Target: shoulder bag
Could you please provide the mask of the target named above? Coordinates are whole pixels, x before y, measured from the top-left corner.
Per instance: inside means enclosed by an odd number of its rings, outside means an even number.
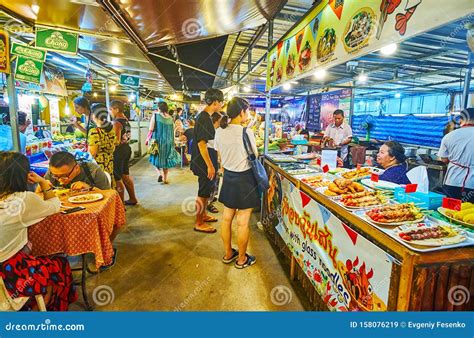
[[[248,129],[243,127],[243,141],[244,147],[247,153],[248,159],[252,170],[257,183],[257,187],[260,195],[264,193],[270,188],[268,176],[264,167],[258,159],[257,155],[253,151],[249,137],[246,131]]]

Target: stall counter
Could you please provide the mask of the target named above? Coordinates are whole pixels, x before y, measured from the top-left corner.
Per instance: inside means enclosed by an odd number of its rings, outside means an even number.
[[[411,249],[346,209],[323,194],[318,192],[289,174],[269,159],[265,157],[264,164],[271,181],[279,181],[278,186],[273,182],[269,191],[264,196],[261,221],[268,236],[290,261],[290,274],[292,279],[298,279],[305,290],[313,307],[319,310],[352,311],[404,311],[473,310],[473,299],[461,303],[453,299],[453,294],[460,290],[474,294],[474,250],[472,246],[428,252],[419,252]],[[308,226],[317,233],[311,245],[311,231],[307,231]],[[296,224],[291,228],[293,222],[304,223],[306,217],[306,226]]]

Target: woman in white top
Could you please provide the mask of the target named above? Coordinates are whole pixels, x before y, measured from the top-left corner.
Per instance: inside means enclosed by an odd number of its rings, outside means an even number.
[[[0,276],[3,280],[6,288],[12,297],[30,297],[23,309],[32,309],[36,307],[33,296],[43,294],[48,311],[67,311],[69,304],[77,299],[70,268],[67,259],[63,257],[35,257],[31,255],[31,245],[28,240],[28,228],[48,216],[59,212],[60,202],[47,180],[30,171],[30,165],[28,160],[22,153],[8,152],[0,152]],[[39,184],[44,198],[35,193],[28,191],[28,184]]]
[[[214,144],[215,149],[219,152],[222,166],[224,170],[224,176],[219,201],[224,204],[223,220],[221,234],[225,250],[223,262],[227,264],[235,261],[235,267],[241,269],[251,266],[256,263],[256,258],[246,252],[249,239],[249,222],[253,208],[257,208],[260,204],[260,197],[257,190],[257,183],[253,174],[243,142],[243,134],[245,130],[249,138],[253,152],[258,154],[254,135],[250,129],[245,129],[240,124],[247,122],[249,103],[245,100],[237,97],[228,102],[227,109],[227,115],[221,119],[221,128],[217,129]],[[237,220],[238,228],[237,234],[238,250],[231,248],[231,225],[235,216]]]

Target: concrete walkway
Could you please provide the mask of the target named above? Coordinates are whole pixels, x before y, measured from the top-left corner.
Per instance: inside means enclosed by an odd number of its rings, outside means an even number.
[[[235,269],[233,265],[225,265],[220,261],[223,254],[219,232],[210,235],[193,232],[193,217],[186,215],[192,210],[197,190],[197,180],[190,172],[188,168],[172,170],[170,177],[170,185],[157,184],[157,176],[153,167],[148,162],[146,158],[131,167],[131,173],[135,179],[140,205],[127,208],[128,228],[117,237],[115,245],[118,249],[118,257],[116,265],[109,271],[88,278],[88,292],[92,303],[96,303],[96,311],[300,311],[310,308],[300,291],[294,291],[288,275],[289,267],[281,264],[274,249],[270,245],[263,232],[256,228],[257,213],[251,224],[251,237],[249,251],[257,257],[257,264],[244,270]],[[74,304],[70,310],[82,310],[80,304]],[[223,206],[217,204],[221,211]]]

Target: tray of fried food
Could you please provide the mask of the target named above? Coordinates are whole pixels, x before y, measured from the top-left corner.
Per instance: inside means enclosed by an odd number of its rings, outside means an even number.
[[[401,225],[409,223],[415,223],[423,221],[425,216],[421,210],[412,203],[405,203],[403,204],[394,204],[376,208],[370,210],[365,213],[369,220],[376,224],[381,225]]]
[[[362,168],[345,172],[344,173],[340,173],[340,175],[342,178],[354,180],[361,179],[370,176],[371,172],[372,172],[372,168],[366,167],[362,167]]]
[[[367,190],[360,184],[351,180],[342,178],[337,178],[332,182],[328,185],[328,189],[323,192],[324,195],[331,197],[335,197],[347,194],[354,193],[358,193]]]
[[[389,202],[389,198],[379,192],[373,191],[364,191],[358,193],[341,195],[339,202],[341,204],[345,207],[351,209],[365,209],[369,207],[385,205]]]
[[[313,188],[321,188],[329,186],[331,182],[324,177],[324,175],[316,175],[312,176],[308,176],[301,179],[301,183],[302,182],[308,185]]]

